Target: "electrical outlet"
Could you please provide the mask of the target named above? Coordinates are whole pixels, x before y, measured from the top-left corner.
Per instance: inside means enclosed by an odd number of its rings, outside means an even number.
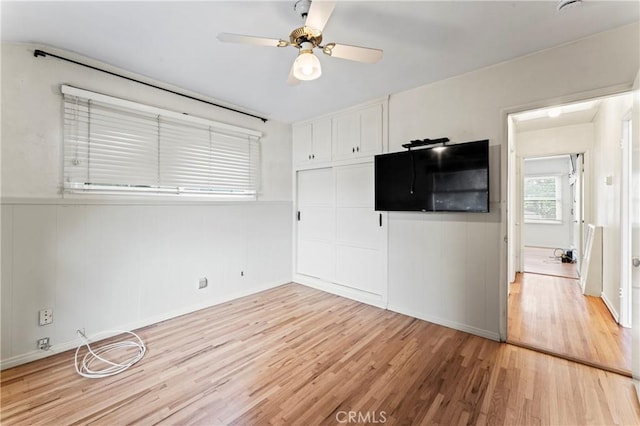
[[[37,340],[37,348],[41,350],[47,350],[51,348],[50,342],[50,338],[46,337],[47,338],[42,338]]]
[[[49,324],[51,324],[53,320],[52,313],[52,309],[44,309],[39,311],[39,325],[42,326]]]
[[[206,277],[204,277],[199,279],[199,289],[203,289],[207,287],[208,285],[208,281]]]

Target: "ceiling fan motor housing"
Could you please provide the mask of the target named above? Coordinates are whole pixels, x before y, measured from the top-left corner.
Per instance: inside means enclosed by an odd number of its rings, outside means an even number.
[[[290,44],[300,48],[303,42],[307,42],[312,43],[314,47],[319,46],[322,41],[322,33],[313,29],[309,27],[303,26],[292,31],[290,35]]]

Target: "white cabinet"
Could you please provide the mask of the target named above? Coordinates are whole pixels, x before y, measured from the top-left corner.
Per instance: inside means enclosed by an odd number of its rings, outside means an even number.
[[[381,153],[383,148],[383,104],[377,104],[368,107],[338,115],[333,118],[333,145],[334,159],[348,159],[369,156]]]
[[[335,199],[332,167],[317,169],[298,171],[297,176],[298,203],[297,220],[297,253],[296,272],[332,282],[334,275],[334,239],[335,217]]]
[[[325,162],[331,161],[332,157],[331,153],[332,145],[332,124],[330,118],[326,118],[307,123],[299,124],[293,126],[293,138],[294,164],[298,165]]]
[[[293,136],[294,164],[296,188],[295,253],[294,277],[298,282],[378,306],[385,306],[387,299],[387,214],[374,211],[374,173],[373,156],[382,153],[386,144],[387,114],[388,100],[380,100],[320,118],[293,124]]]

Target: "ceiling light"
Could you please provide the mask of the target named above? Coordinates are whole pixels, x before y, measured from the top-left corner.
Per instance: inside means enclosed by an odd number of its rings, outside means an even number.
[[[440,153],[446,149],[447,147],[443,144],[444,145],[440,146],[432,148],[433,151],[439,153]]]
[[[548,109],[547,113],[548,117],[553,118],[559,117],[561,115],[562,111],[563,110],[559,107],[555,108]]]
[[[294,62],[293,69],[293,74],[296,79],[305,81],[312,80],[319,78],[322,75],[320,61],[312,52],[313,46],[311,43],[304,42],[301,46],[298,56]]]

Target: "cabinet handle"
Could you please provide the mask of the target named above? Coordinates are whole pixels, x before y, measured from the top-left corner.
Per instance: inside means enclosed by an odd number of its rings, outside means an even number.
[[[311,158],[311,154],[309,154],[308,157],[309,161]]]
[[[312,159],[315,159],[315,154],[312,154]]]
[[[356,151],[359,152],[359,147],[360,146],[356,147]]]
[[[355,149],[356,148],[352,147],[352,153],[355,153]]]
[[[301,219],[301,215],[300,211],[297,211],[297,220],[300,221]]]
[[[379,213],[379,227],[382,227],[382,215],[383,214]]]

